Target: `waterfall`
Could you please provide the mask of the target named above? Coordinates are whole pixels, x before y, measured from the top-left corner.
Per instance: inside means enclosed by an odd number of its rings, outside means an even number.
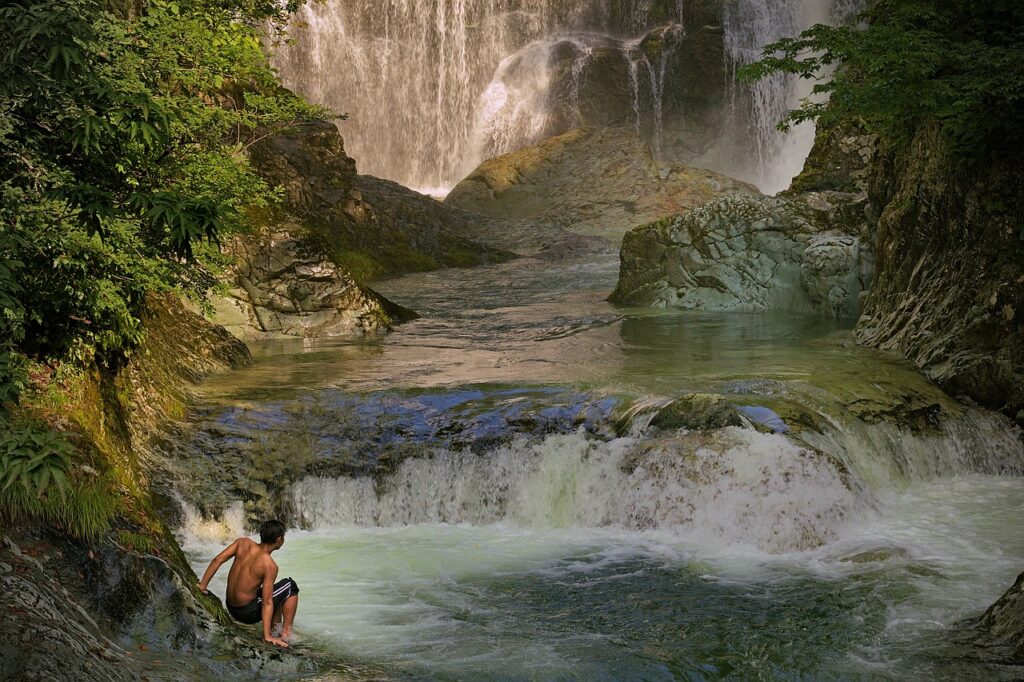
[[[436,449],[432,456],[407,460],[382,480],[363,478],[307,478],[293,485],[291,496],[298,522],[309,528],[339,526],[396,526],[426,523],[511,524],[530,528],[609,527],[630,530],[658,530],[706,542],[750,545],[771,553],[805,549],[836,540],[853,516],[875,507],[875,494],[912,483],[959,475],[1024,473],[1024,446],[1020,431],[999,415],[974,410],[948,418],[935,432],[918,432],[886,422],[870,424],[858,420],[791,437],[735,427],[706,432],[644,435],[647,414],[634,414],[637,427],[631,437],[602,440],[580,433],[548,436],[539,442],[522,437],[480,456],[468,450]]]
[[[772,194],[787,188],[792,180],[801,170],[814,141],[814,126],[809,123],[800,124],[786,134],[778,130],[777,125],[791,109],[799,107],[802,100],[811,95],[812,83],[782,74],[775,74],[734,91],[733,106],[738,121],[750,121],[754,146],[752,179],[764,192]],[[758,60],[764,46],[785,37],[794,36],[815,24],[845,22],[851,20],[865,5],[864,0],[781,0],[770,2],[763,0],[727,0],[722,22],[725,34],[725,48],[734,69]]]
[[[351,117],[342,127],[351,154],[359,161],[361,171],[399,181],[412,186],[441,186],[456,181],[467,164],[464,157],[473,129],[477,104],[503,60],[530,43],[566,30],[589,29],[612,32],[618,2],[605,0],[577,4],[546,0],[516,0],[506,3],[483,0],[332,0],[308,4],[297,14],[293,30],[295,45],[278,50],[275,62],[285,83],[304,95]]]
[[[698,82],[701,72],[672,73],[667,67],[670,55],[663,53],[653,61],[636,49],[646,31],[673,24],[681,32],[687,9],[686,3],[649,0],[593,0],[570,4],[554,0],[329,0],[304,6],[293,21],[293,44],[279,48],[274,61],[286,85],[350,118],[340,124],[349,153],[357,159],[361,172],[392,179],[415,188],[449,187],[489,155],[510,151],[576,125],[581,118],[559,116],[553,90],[565,84],[551,71],[558,51],[573,43],[577,49],[571,72],[577,94],[588,49],[608,38],[620,41],[627,64],[634,103],[634,123],[644,130],[657,154],[663,152],[663,101],[688,81]],[[757,182],[768,191],[780,190],[799,169],[813,136],[812,125],[784,137],[773,127],[806,93],[789,79],[777,77],[747,88],[734,88],[733,131],[723,137],[736,140],[749,132],[755,141],[753,158],[720,163],[721,169]],[[797,32],[818,21],[847,18],[860,0],[722,0],[721,18],[726,54],[734,67],[754,60],[765,43]],[[640,125],[641,109],[653,114],[651,125]],[[743,155],[750,153],[745,143],[735,143]]]

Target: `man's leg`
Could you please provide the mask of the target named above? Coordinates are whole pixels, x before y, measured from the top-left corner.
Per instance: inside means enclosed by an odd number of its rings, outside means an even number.
[[[290,578],[285,578],[274,585],[274,603],[275,607],[272,622],[276,624],[283,622],[281,637],[287,639],[291,634],[297,607],[299,589],[295,581]]]
[[[291,634],[294,621],[297,610],[298,599],[298,595],[291,595],[284,603],[281,610],[283,614],[283,627],[281,637],[287,639]]]

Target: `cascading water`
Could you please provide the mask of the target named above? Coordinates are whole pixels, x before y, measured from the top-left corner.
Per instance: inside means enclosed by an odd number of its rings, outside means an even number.
[[[521,441],[482,456],[464,452],[440,451],[429,459],[408,460],[376,490],[372,479],[307,479],[295,485],[291,499],[304,525],[311,528],[337,526],[395,526],[430,523],[512,524],[527,528],[613,527],[628,530],[664,530],[705,541],[746,544],[770,552],[800,549],[835,539],[844,519],[861,507],[854,494],[846,487],[838,470],[827,461],[779,436],[734,428],[707,437],[700,434],[655,443],[626,439],[600,444],[580,434],[552,436],[537,444]]]
[[[1017,521],[1024,512],[1024,434],[1006,418],[953,401],[898,358],[857,347],[840,325],[800,315],[730,315],[618,309],[605,302],[619,263],[594,254],[414,275],[378,283],[383,295],[426,314],[379,340],[266,345],[250,368],[210,379],[188,421],[164,445],[183,500],[182,542],[200,572],[229,538],[269,513],[283,513],[292,526],[277,561],[303,588],[298,628],[346,657],[381,662],[415,679],[648,679],[785,677],[815,679],[1016,679],[1024,670],[963,657],[950,641],[963,618],[977,615],[1003,591],[1024,563],[1024,542]],[[353,114],[345,134],[362,169],[422,186],[449,183],[475,161],[588,119],[598,69],[614,71],[596,90],[622,106],[613,123],[637,127],[664,156],[675,152],[680,129],[670,119],[692,82],[678,68],[703,23],[685,20],[695,3],[624,0],[578,3],[549,1],[336,0],[304,10],[309,27],[279,60],[293,86]],[[800,92],[782,79],[734,91],[733,125],[758,149],[747,171],[767,188],[782,187],[800,159],[799,136],[779,137],[772,125]],[[733,67],[755,58],[763,43],[824,19],[847,20],[859,3],[731,0],[722,7],[726,50]],[[675,430],[655,419],[682,396],[714,394],[736,409],[724,421]],[[223,512],[206,518],[196,508]]]
[[[684,31],[686,4],[638,0],[592,0],[582,3],[530,0],[502,3],[480,0],[389,0],[382,2],[332,0],[323,4],[310,4],[300,12],[293,29],[296,44],[278,50],[275,62],[286,84],[319,103],[350,115],[341,125],[349,151],[363,171],[419,188],[448,188],[485,158],[524,146],[579,124],[580,116],[562,116],[563,100],[577,98],[581,80],[587,79],[587,58],[594,46],[606,46],[609,39],[617,41],[630,73],[622,94],[633,98],[632,122],[644,133],[657,155],[672,161],[692,161],[756,182],[769,193],[782,189],[798,171],[814,133],[808,125],[785,137],[774,126],[804,93],[791,79],[779,77],[751,86],[735,86],[732,114],[724,101],[721,117],[730,119],[717,144],[728,149],[710,156],[693,155],[692,147],[707,147],[708,141],[683,140],[679,146],[664,143],[665,98],[678,96],[687,81],[695,83],[717,75],[689,71],[688,63],[669,69],[672,45],[652,59],[637,48],[646,32],[675,23],[674,31]],[[733,66],[752,62],[767,42],[796,33],[815,22],[850,16],[851,0],[788,0],[775,4],[762,0],[723,0],[721,11],[725,50]],[[563,49],[571,46],[575,55],[570,61],[572,91],[560,92],[566,85],[559,73]],[[749,133],[755,141],[753,156],[741,138]],[[644,112],[650,112],[651,123],[640,126]]]

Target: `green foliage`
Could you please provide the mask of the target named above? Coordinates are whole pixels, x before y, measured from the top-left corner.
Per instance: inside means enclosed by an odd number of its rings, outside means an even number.
[[[121,505],[112,479],[108,476],[101,476],[91,480],[76,482],[65,496],[49,496],[39,497],[16,486],[0,494],[0,515],[13,522],[19,522],[31,519],[43,521],[62,530],[75,538],[88,541],[97,540],[108,533]]]
[[[109,530],[118,508],[118,499],[112,477],[87,473],[83,470],[72,472],[73,447],[64,434],[53,431],[44,424],[24,418],[15,421],[0,420],[0,512],[0,516],[14,522],[32,519],[41,520],[63,530],[76,539],[96,540]]]
[[[890,144],[905,144],[923,125],[938,124],[958,158],[967,163],[981,163],[1000,155],[1018,154],[1024,146],[1024,5],[1016,0],[991,0],[981,3],[964,0],[876,0],[858,25],[835,27],[817,25],[795,38],[786,38],[766,47],[763,59],[745,68],[741,75],[751,80],[780,72],[818,81],[812,90],[820,97],[806,101],[780,124],[782,129],[804,120],[819,119],[824,125],[856,120]]]
[[[288,11],[297,5],[247,0],[194,0],[102,3],[91,0],[18,0],[0,8],[0,333],[0,404],[17,396],[13,364],[3,359],[18,350],[38,359],[113,362],[141,339],[139,317],[147,291],[177,289],[201,301],[215,281],[219,266],[218,238],[247,228],[246,211],[275,203],[279,195],[250,170],[243,150],[266,134],[328,115],[279,87],[260,41],[267,30],[276,36]]]
[[[74,463],[74,450],[64,436],[28,419],[15,406],[29,382],[28,359],[54,367],[116,364],[142,340],[140,318],[149,292],[175,290],[202,302],[226,262],[217,245],[223,236],[248,229],[248,213],[276,204],[280,195],[249,168],[245,148],[267,135],[329,114],[280,88],[264,50],[264,39],[279,39],[286,16],[302,3],[296,0],[15,0],[0,5],[0,429],[0,515],[10,519],[41,519],[79,538],[92,539],[107,532],[120,504],[113,479]]]
[[[118,542],[123,546],[134,551],[146,554],[153,554],[156,544],[153,538],[149,536],[124,530],[119,530],[116,535]]]
[[[11,489],[20,487],[22,492],[35,495],[38,499],[53,494],[52,487],[62,499],[69,493],[68,473],[72,448],[64,435],[30,422],[23,421],[18,423],[3,422],[4,432],[0,437],[0,495],[9,493]]]

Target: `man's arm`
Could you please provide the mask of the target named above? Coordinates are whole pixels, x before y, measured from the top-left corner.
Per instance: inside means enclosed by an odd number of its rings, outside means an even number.
[[[219,569],[228,559],[232,558],[236,555],[241,539],[236,540],[212,560],[205,572],[202,579],[199,583],[199,589],[205,593],[211,580]]]
[[[268,558],[267,561],[269,565],[265,570],[261,589],[262,593],[262,617],[263,637],[264,641],[283,647],[287,648],[288,644],[283,640],[272,636],[271,628],[274,611],[273,594],[274,586],[278,573],[278,568],[276,564]]]

